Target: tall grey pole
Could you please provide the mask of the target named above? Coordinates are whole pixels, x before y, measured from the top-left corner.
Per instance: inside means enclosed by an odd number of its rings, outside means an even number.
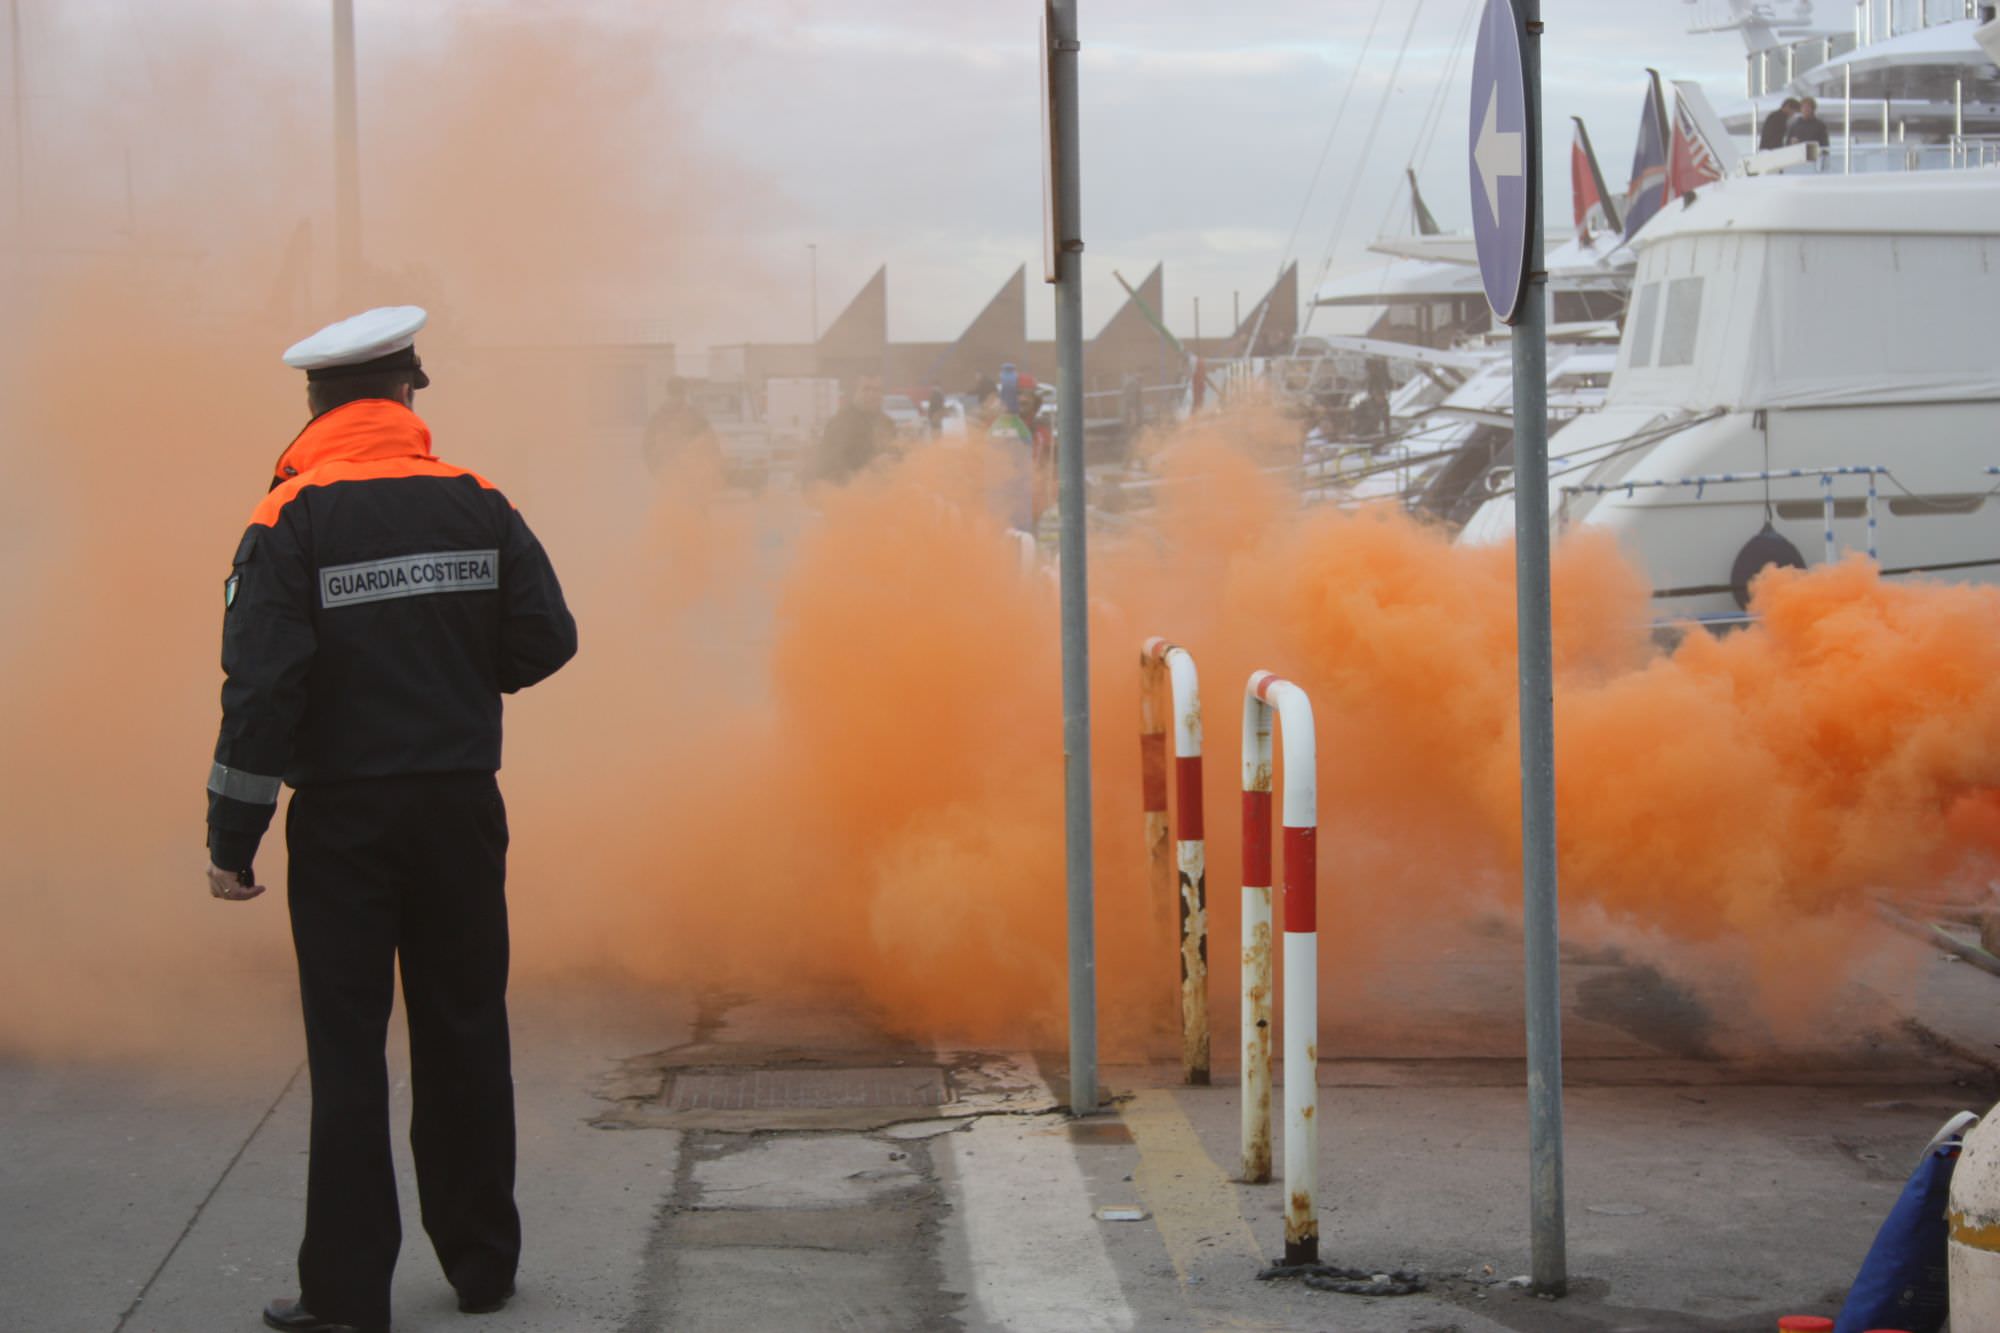
[[[1564,1206],[1561,1045],[1554,773],[1547,419],[1547,292],[1543,232],[1541,113],[1540,0],[1513,0],[1524,65],[1528,117],[1525,150],[1533,155],[1526,178],[1535,185],[1528,202],[1529,276],[1513,338],[1520,742],[1521,746],[1528,1092],[1530,1124],[1532,1283],[1538,1293],[1555,1296],[1566,1293],[1566,1235]]]
[[[25,240],[26,218],[26,134],[25,130],[26,100],[23,82],[23,65],[19,8],[19,0],[9,0],[11,84],[13,132],[14,201],[17,245]]]
[[[1055,303],[1058,368],[1057,414],[1059,447],[1060,573],[1065,774],[1069,978],[1069,1064],[1072,1113],[1089,1114],[1098,1108],[1092,804],[1086,558],[1081,261],[1077,0],[1049,0],[1050,92],[1056,159],[1055,202],[1056,281]]]
[[[345,308],[359,299],[362,252],[353,0],[333,0],[336,276],[340,304]]]

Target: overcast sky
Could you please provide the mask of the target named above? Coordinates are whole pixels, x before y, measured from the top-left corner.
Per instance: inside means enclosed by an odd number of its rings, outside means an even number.
[[[807,245],[816,246],[822,328],[880,264],[888,264],[891,337],[953,338],[1019,264],[1030,265],[1030,333],[1048,336],[1052,301],[1041,283],[1037,4],[1027,0],[512,0],[357,0],[364,200],[371,263],[440,270],[512,224],[518,274],[594,245],[610,257],[613,316],[648,320],[682,346],[808,336],[813,316]],[[1086,332],[1094,332],[1123,299],[1113,271],[1137,283],[1156,261],[1167,265],[1166,319],[1180,331],[1227,332],[1235,293],[1248,311],[1286,259],[1298,258],[1305,280],[1375,262],[1364,247],[1381,229],[1408,230],[1401,172],[1415,164],[1431,208],[1448,230],[1467,226],[1467,32],[1482,0],[1080,0]],[[236,215],[270,217],[273,238],[309,216],[331,237],[328,0],[18,0],[24,32],[30,219],[46,239],[149,226],[179,203],[206,206],[200,226],[212,237]],[[1626,181],[1648,66],[1705,84],[1718,108],[1741,96],[1743,55],[1735,35],[1690,35],[1687,0],[1543,0],[1550,219],[1567,223],[1569,116],[1585,116],[1614,190]],[[583,194],[637,185],[706,211],[708,274],[690,278],[673,209],[658,199],[616,202],[637,220],[622,234],[586,234],[605,209]],[[495,176],[490,159],[511,151],[540,164]],[[1322,177],[1308,207],[1306,189],[1339,115]],[[701,281],[723,286],[728,300],[694,299]],[[213,242],[221,264],[253,265]],[[563,181],[563,153],[582,163]]]
[[[1087,333],[1122,300],[1112,270],[1136,283],[1156,260],[1167,264],[1167,318],[1176,331],[1191,332],[1198,297],[1204,334],[1226,331],[1236,291],[1246,311],[1289,255],[1310,281],[1335,240],[1334,272],[1371,262],[1363,247],[1384,226],[1408,229],[1399,194],[1402,168],[1416,164],[1430,206],[1448,230],[1470,225],[1465,153],[1469,64],[1460,35],[1479,0],[1390,0],[1364,64],[1360,61],[1376,0],[1082,0],[1080,21]],[[795,23],[774,23],[768,7],[739,8],[728,32],[730,81],[711,89],[702,127],[775,181],[790,206],[759,241],[767,263],[798,275],[797,309],[773,331],[807,330],[807,242],[817,244],[822,323],[881,262],[889,263],[892,337],[951,338],[1019,262],[1040,277],[1035,5],[849,0],[794,5]],[[1544,0],[1550,216],[1567,220],[1569,115],[1586,117],[1608,179],[1621,189],[1629,167],[1647,67],[1704,82],[1718,107],[1742,93],[1742,47],[1734,35],[1691,35],[1684,0]],[[1344,97],[1347,104],[1318,189],[1293,239],[1312,173]],[[1030,329],[1042,336],[1053,325],[1048,296],[1030,292]]]

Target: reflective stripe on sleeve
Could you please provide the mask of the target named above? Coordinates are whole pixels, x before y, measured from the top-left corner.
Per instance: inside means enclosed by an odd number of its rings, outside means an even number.
[[[208,791],[227,798],[250,804],[276,805],[282,779],[232,769],[218,762],[213,764],[207,787]]]

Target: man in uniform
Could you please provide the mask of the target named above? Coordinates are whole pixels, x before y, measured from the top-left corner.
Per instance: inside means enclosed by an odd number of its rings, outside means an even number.
[[[370,311],[322,330],[287,351],[286,364],[306,371],[310,422],[286,450],[238,548],[224,590],[222,723],[208,786],[209,889],[216,898],[241,902],[262,893],[251,867],[284,781],[295,789],[287,820],[290,916],[299,969],[313,1101],[299,1298],[271,1302],[263,1318],[272,1328],[322,1333],[385,1331],[401,1230],[391,1150],[384,1043],[399,962],[410,1030],[414,1150],[423,1225],[465,1312],[496,1311],[512,1293],[521,1239],[513,1196],[515,1139],[507,1014],[506,815],[495,777],[501,759],[501,696],[543,680],[574,655],[577,632],[546,554],[519,514],[489,482],[432,455],[430,430],[412,410],[413,393],[429,383],[413,346],[426,312],[400,306]]]

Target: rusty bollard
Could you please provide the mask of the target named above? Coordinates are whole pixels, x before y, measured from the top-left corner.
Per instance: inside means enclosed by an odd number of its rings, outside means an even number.
[[[1190,653],[1160,637],[1147,640],[1142,650],[1142,763],[1150,885],[1156,904],[1171,896],[1177,904],[1180,1038],[1184,1081],[1192,1086],[1210,1083],[1210,1040],[1205,835],[1202,783],[1202,724],[1197,671]],[[1174,741],[1174,845],[1171,863],[1168,854],[1166,727],[1159,710],[1163,694],[1170,711]]]

